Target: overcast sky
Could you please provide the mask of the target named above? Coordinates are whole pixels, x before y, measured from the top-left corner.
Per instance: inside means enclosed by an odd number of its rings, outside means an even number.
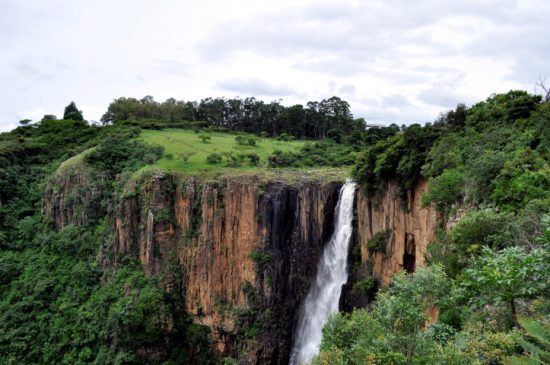
[[[405,123],[432,121],[439,113],[461,102],[471,103],[495,93],[517,88],[533,91],[539,76],[550,76],[550,0],[412,1],[408,0],[358,1],[247,0],[243,1],[185,0],[77,0],[0,0],[0,130],[10,130],[23,118],[38,120],[45,114],[62,115],[64,106],[74,99],[87,120],[98,120],[113,99],[121,96],[142,97],[150,94],[160,101],[169,97],[195,101],[208,96],[253,96],[267,101],[282,99],[284,104],[303,103],[336,95],[350,101],[354,115],[372,122]]]

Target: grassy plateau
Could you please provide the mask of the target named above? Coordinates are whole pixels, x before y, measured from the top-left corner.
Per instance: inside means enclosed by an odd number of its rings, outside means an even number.
[[[244,163],[237,169],[244,170],[253,170],[266,166],[268,157],[276,150],[297,152],[303,145],[305,141],[281,141],[271,138],[255,137],[256,146],[242,145],[236,142],[236,134],[218,133],[196,133],[192,130],[170,129],[163,130],[143,130],[138,138],[147,144],[164,146],[164,155],[151,167],[166,171],[191,172],[218,170],[225,167],[227,163],[225,157],[218,163],[207,163],[207,157],[211,154],[216,153],[224,156],[224,152],[236,155],[253,153],[259,156],[259,163],[255,166]],[[207,135],[211,139],[204,142],[200,139],[200,135]]]

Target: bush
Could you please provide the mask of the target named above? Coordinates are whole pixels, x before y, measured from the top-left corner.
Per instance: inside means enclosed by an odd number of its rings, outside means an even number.
[[[235,138],[236,143],[239,145],[245,145],[246,143],[246,137],[242,135],[237,135]]]
[[[353,290],[356,294],[363,295],[367,297],[371,297],[375,294],[376,290],[376,283],[374,279],[375,278],[369,277],[368,278],[361,280],[357,282],[353,285]]]
[[[367,243],[367,247],[369,251],[374,252],[385,252],[388,242],[391,236],[392,231],[390,230],[385,230],[377,232],[373,235],[373,236]]]
[[[341,144],[337,144],[329,139],[314,143],[306,142],[299,152],[284,152],[280,150],[275,150],[273,154],[268,158],[268,165],[271,167],[297,167],[320,166],[332,166],[337,167],[350,165],[354,163],[356,159],[356,152],[357,146]]]
[[[392,285],[378,294],[371,310],[357,309],[351,314],[338,313],[330,318],[323,330],[323,337],[319,354],[313,364],[324,364],[323,359],[331,359],[329,363],[360,364],[443,364],[435,358],[439,348],[434,341],[428,341],[424,328],[427,308],[437,304],[447,295],[448,290],[447,279],[441,267],[437,265],[427,269],[420,269],[413,274],[401,273],[393,277]]]
[[[268,165],[271,167],[298,167],[299,163],[299,157],[295,154],[291,152],[284,152],[280,150],[275,150],[273,154],[268,158]]]
[[[512,210],[517,210],[523,208],[526,204],[535,199],[546,199],[550,197],[550,169],[545,161],[530,149],[515,151],[514,156],[503,164],[504,165],[498,176],[494,181],[495,188],[491,197],[497,203],[505,208]]]
[[[255,138],[251,136],[242,135],[238,135],[235,137],[235,141],[236,141],[238,145],[249,146],[256,146],[256,140]]]
[[[276,137],[276,140],[281,141],[290,141],[294,138],[292,136],[285,132],[282,133]]]
[[[550,288],[550,280],[549,253],[545,250],[540,248],[529,251],[518,247],[509,247],[497,252],[485,247],[482,255],[475,259],[471,267],[465,270],[461,283],[471,304],[478,307],[483,307],[489,305],[497,306],[503,304],[508,306],[513,323],[517,324],[516,300],[521,299],[534,298],[539,295],[547,293]]]
[[[242,162],[241,158],[239,156],[235,156],[233,153],[229,152],[225,152],[224,155],[226,158],[226,166],[236,168],[241,166],[241,162]]]
[[[327,137],[337,143],[340,143],[342,138],[342,134],[341,130],[337,129],[330,129],[327,133]]]
[[[195,152],[182,152],[177,155],[185,162],[187,162],[191,156],[195,155],[197,153]]]
[[[480,249],[481,246],[487,246],[495,248],[501,248],[514,243],[513,238],[508,232],[508,228],[514,218],[511,214],[503,213],[498,213],[492,210],[470,211],[453,229],[450,234],[452,242],[462,254],[473,253]]]
[[[248,156],[252,165],[258,165],[260,159],[259,155],[252,153],[253,154],[249,154]]]
[[[207,143],[211,140],[211,136],[210,136],[206,134],[200,134],[199,137],[203,143]]]
[[[211,153],[213,154],[209,154],[206,159],[207,163],[212,164],[216,164],[222,161],[222,157],[220,154],[216,153]]]
[[[263,266],[271,262],[272,261],[272,257],[271,255],[266,253],[259,250],[254,250],[256,251],[251,252],[249,256],[251,260],[252,260],[258,264],[259,266]]]
[[[422,201],[423,205],[434,205],[438,211],[442,211],[451,207],[451,205],[459,201],[462,197],[463,179],[462,173],[458,169],[449,170],[445,169],[441,175],[428,179],[428,192],[422,196]]]
[[[159,146],[152,147],[135,140],[130,139],[131,137],[125,132],[120,132],[109,136],[90,153],[86,157],[86,162],[97,168],[106,172],[111,176],[118,174],[125,170],[132,171],[142,166],[140,165],[154,163],[162,154],[163,148]]]

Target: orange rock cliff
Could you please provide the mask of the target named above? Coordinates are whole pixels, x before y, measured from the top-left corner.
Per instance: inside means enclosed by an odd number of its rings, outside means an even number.
[[[300,303],[307,293],[322,247],[331,232],[334,211],[342,181],[337,179],[310,179],[271,180],[252,176],[219,178],[214,181],[157,172],[142,177],[126,186],[121,197],[111,197],[112,204],[102,212],[100,203],[102,179],[92,179],[84,168],[74,167],[55,174],[44,195],[43,213],[50,217],[59,229],[71,224],[80,225],[103,214],[107,215],[115,236],[110,259],[104,259],[106,265],[115,265],[126,255],[139,258],[147,275],[158,275],[168,290],[182,290],[186,310],[195,320],[211,328],[214,347],[221,352],[240,358],[249,364],[287,364],[292,344],[292,337]],[[435,237],[437,222],[435,210],[421,207],[421,196],[428,186],[422,181],[403,200],[398,193],[397,183],[387,183],[380,193],[369,196],[360,186],[357,191],[354,241],[352,245],[359,254],[361,268],[350,274],[349,289],[343,291],[342,308],[367,305],[369,301],[350,294],[353,281],[372,275],[379,285],[388,284],[393,273],[403,269],[412,270],[423,265],[427,244]],[[389,231],[383,250],[375,251],[369,249],[368,241],[379,231]]]

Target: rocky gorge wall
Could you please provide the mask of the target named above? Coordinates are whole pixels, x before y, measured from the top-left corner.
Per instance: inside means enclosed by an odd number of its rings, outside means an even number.
[[[318,257],[331,228],[332,218],[340,183],[315,181],[292,184],[277,182],[264,182],[256,177],[232,177],[213,182],[202,182],[193,178],[181,179],[173,175],[157,174],[136,189],[135,194],[122,198],[115,212],[115,246],[117,257],[121,254],[138,255],[148,274],[165,275],[170,268],[178,267],[183,274],[186,310],[194,316],[196,321],[211,328],[215,347],[221,352],[239,357],[245,363],[262,363],[285,364],[288,359],[296,313],[314,275]]]
[[[86,169],[75,167],[56,174],[44,192],[43,213],[50,217],[59,229],[71,224],[82,225],[103,214],[108,217],[114,236],[110,254],[103,261],[108,265],[116,266],[127,257],[139,259],[147,275],[157,275],[169,291],[181,291],[185,309],[196,321],[211,328],[214,347],[222,353],[236,357],[242,364],[286,364],[291,350],[294,327],[301,302],[306,295],[315,272],[321,251],[333,228],[333,216],[343,178],[296,176],[284,180],[254,176],[230,176],[213,179],[197,178],[159,172],[149,173],[127,183],[122,192],[112,196],[109,208],[101,208],[101,182]],[[380,286],[388,284],[393,274],[403,269],[411,271],[423,265],[427,244],[436,237],[437,221],[436,210],[421,207],[421,197],[428,185],[422,181],[403,199],[396,183],[388,182],[379,193],[370,196],[360,186],[356,192],[354,242],[357,262],[344,290],[341,302],[341,309],[367,305],[369,301],[351,293],[354,282],[372,276]],[[381,247],[374,251],[368,244],[378,232],[389,232]]]
[[[158,275],[168,290],[182,290],[186,310],[196,321],[211,328],[214,347],[221,352],[239,358],[240,363],[255,364],[286,364],[291,350],[293,332],[300,303],[307,293],[324,243],[331,233],[334,211],[342,181],[337,179],[266,180],[256,176],[218,178],[212,181],[156,172],[126,184],[122,193],[108,210],[114,233],[111,258],[107,260],[109,265],[116,265],[127,256],[139,258],[147,275]],[[53,178],[52,187],[45,190],[43,212],[52,218],[58,229],[71,224],[80,225],[87,221],[79,214],[73,214],[71,206],[65,200],[77,190],[84,198],[90,194],[85,191],[97,189],[84,170],[74,170]],[[89,203],[95,207],[95,199],[82,199],[78,202],[85,207]]]
[[[356,235],[360,249],[361,261],[370,268],[372,274],[379,284],[386,285],[390,283],[392,275],[402,270],[413,271],[417,268],[425,266],[425,258],[428,244],[435,239],[440,222],[437,212],[433,207],[422,207],[422,195],[427,191],[428,185],[426,181],[420,181],[412,190],[407,192],[406,198],[401,195],[399,185],[395,182],[386,182],[382,189],[377,193],[370,195],[363,189],[359,189],[357,193],[357,230]],[[369,244],[375,234],[388,233],[384,236],[382,247],[373,247]]]

